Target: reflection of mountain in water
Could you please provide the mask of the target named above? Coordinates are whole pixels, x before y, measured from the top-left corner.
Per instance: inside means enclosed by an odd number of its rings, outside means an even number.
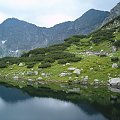
[[[24,100],[29,98],[31,97],[27,94],[18,89],[14,88],[9,88],[2,86],[0,86],[0,96],[4,101],[11,102],[15,102],[20,100]]]
[[[34,116],[32,112],[33,109],[33,113],[38,115],[38,118],[40,114],[41,113],[37,114],[40,110],[45,111],[50,111],[48,115],[48,116],[52,114],[51,111],[52,109],[54,114],[53,115],[54,118],[54,115],[59,113],[60,115],[63,114],[64,116],[67,115],[64,119],[59,116],[62,120],[79,120],[82,118],[80,117],[84,117],[85,118],[81,120],[102,120],[106,119],[102,116],[104,116],[109,119],[114,118],[120,119],[120,107],[119,100],[120,96],[118,93],[118,99],[115,103],[111,103],[109,94],[110,95],[111,95],[110,92],[106,91],[107,93],[105,97],[103,93],[102,92],[102,96],[97,97],[96,95],[98,94],[99,95],[102,90],[100,91],[95,91],[98,92],[93,94],[87,93],[85,98],[85,93],[80,95],[80,94],[71,93],[67,94],[66,93],[61,91],[57,92],[50,90],[52,89],[46,88],[34,89],[31,87],[24,88],[25,91],[29,91],[27,95],[27,93],[15,88],[8,88],[4,86],[0,86],[0,116],[7,114],[9,117],[8,113],[10,112],[7,112],[12,110],[13,111],[9,114],[13,114],[12,112],[14,111],[14,114],[19,114],[18,115],[18,117],[20,113],[24,111],[23,115],[24,117],[24,113],[29,114],[25,112],[28,111]],[[56,119],[48,119],[49,120],[59,120],[58,118]],[[6,118],[3,117],[4,119],[1,120],[8,120],[8,118]],[[21,111],[21,108],[24,108],[24,110]],[[59,109],[63,106],[62,110]],[[72,119],[72,117],[73,115],[74,117],[74,119]],[[78,116],[78,118],[75,118],[75,116]],[[36,120],[34,119],[30,119],[28,118],[30,120]],[[51,106],[51,108],[47,108],[50,106]],[[10,120],[15,120],[11,118]],[[39,98],[37,97],[34,96],[39,96]],[[71,101],[72,102],[67,102],[67,101]],[[45,120],[47,120],[47,119],[46,117]],[[41,119],[39,119],[35,119],[38,120],[39,120]],[[16,112],[17,110],[18,112],[18,113]],[[58,113],[55,112],[58,111]],[[42,112],[41,116],[43,114]],[[71,115],[72,115],[71,118],[70,115]],[[23,120],[21,117],[21,120]],[[39,109],[42,108],[44,109]],[[30,112],[29,110],[30,108]],[[67,114],[66,112],[67,110]],[[42,119],[41,120],[42,120],[45,118]]]

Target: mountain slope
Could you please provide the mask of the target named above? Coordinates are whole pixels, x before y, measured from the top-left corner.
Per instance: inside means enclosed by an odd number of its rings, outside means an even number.
[[[118,16],[120,16],[120,2],[112,9],[111,10],[109,16],[106,18],[102,25],[103,25],[109,22]]]
[[[11,51],[14,52],[20,50],[28,50],[39,47],[43,47],[54,44],[63,42],[65,38],[67,38],[71,36],[71,35],[80,34],[87,34],[98,28],[104,20],[109,14],[109,12],[100,11],[92,9],[88,11],[82,16],[76,20],[71,22],[67,22],[56,25],[54,27],[48,28],[44,28],[36,26],[32,24],[28,23],[24,21],[20,21],[20,20],[14,18],[10,18],[6,20],[1,24],[0,25],[0,43],[2,43],[2,41],[6,41],[3,45],[8,51],[6,52],[10,53]]]

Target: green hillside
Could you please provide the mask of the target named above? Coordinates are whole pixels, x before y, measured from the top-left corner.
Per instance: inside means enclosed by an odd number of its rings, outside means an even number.
[[[96,79],[100,81],[101,84],[106,84],[108,79],[113,78],[115,78],[120,77],[120,21],[120,17],[117,17],[117,18],[110,22],[100,29],[87,36],[83,35],[76,35],[71,37],[64,40],[64,43],[56,45],[51,46],[46,48],[39,48],[35,49],[23,54],[22,56],[18,58],[10,57],[1,58],[0,61],[0,73],[2,77],[7,78],[12,78],[8,81],[11,83],[15,83],[25,85],[29,83],[31,81],[34,83],[44,83],[42,84],[49,82],[66,82],[70,83],[71,81],[75,82],[78,81],[80,82],[86,79],[87,79],[88,83],[93,84]],[[17,82],[12,79],[19,79],[22,81]],[[4,83],[6,81],[0,80]]]

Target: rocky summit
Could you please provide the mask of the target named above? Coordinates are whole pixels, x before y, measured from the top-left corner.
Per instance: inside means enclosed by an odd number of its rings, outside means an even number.
[[[111,10],[109,16],[106,18],[102,25],[103,25],[109,22],[115,18],[119,16],[120,16],[120,2],[112,9]]]

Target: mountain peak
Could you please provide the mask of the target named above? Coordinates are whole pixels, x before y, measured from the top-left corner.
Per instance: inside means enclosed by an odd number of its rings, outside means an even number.
[[[2,24],[1,22],[1,25],[8,26],[14,26],[19,25],[17,26],[24,24],[22,23],[27,23],[24,21],[22,21],[16,18],[10,18],[6,19],[5,22],[4,20]]]
[[[109,22],[115,18],[119,16],[120,16],[120,1],[112,10],[111,8],[110,14],[105,20],[102,25],[103,25]]]

